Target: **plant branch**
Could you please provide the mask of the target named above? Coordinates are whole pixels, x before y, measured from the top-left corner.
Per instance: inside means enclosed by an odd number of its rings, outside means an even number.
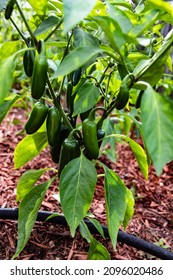
[[[62,18],[55,27],[50,33],[51,34],[48,34],[46,38],[44,40],[45,42],[52,36],[55,31],[59,28],[63,21],[63,18]]]
[[[22,38],[25,42],[28,47],[29,47],[29,44],[27,39],[20,30],[12,18],[11,16],[10,19],[11,22],[14,26]]]
[[[73,130],[73,127],[67,117],[57,97],[56,97],[51,85],[49,78],[48,77],[47,82],[48,86],[51,94],[51,96],[53,100],[54,105],[56,106],[59,111],[61,115],[61,116],[68,127],[70,131]]]
[[[36,47],[38,46],[38,42],[34,34],[27,21],[21,8],[20,5],[19,5],[17,0],[15,0],[15,2],[17,6],[19,12],[23,20],[28,31],[29,32],[32,39]]]

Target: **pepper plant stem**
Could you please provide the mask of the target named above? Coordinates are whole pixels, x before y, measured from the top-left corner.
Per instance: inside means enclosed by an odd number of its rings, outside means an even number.
[[[32,38],[35,45],[37,48],[38,42],[27,21],[19,4],[17,0],[15,0],[18,10],[24,22],[27,29],[31,36],[31,38]]]
[[[47,82],[48,86],[53,100],[54,105],[56,106],[59,111],[61,115],[61,116],[71,132],[72,129],[73,131],[73,127],[67,117],[60,103],[56,97],[51,85],[49,78],[48,77]]]

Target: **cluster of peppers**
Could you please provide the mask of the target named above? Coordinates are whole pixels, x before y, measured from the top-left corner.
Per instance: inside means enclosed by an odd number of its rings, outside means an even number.
[[[23,64],[25,72],[28,77],[32,77],[31,92],[31,96],[38,101],[34,105],[29,118],[25,126],[26,134],[32,134],[38,131],[38,130],[46,120],[47,139],[50,147],[50,151],[53,162],[59,163],[59,177],[66,164],[73,159],[80,156],[81,150],[81,146],[83,145],[87,156],[91,159],[96,159],[99,155],[99,146],[101,143],[100,139],[104,138],[105,134],[103,130],[97,129],[97,124],[95,120],[95,110],[90,110],[81,115],[82,123],[82,129],[83,139],[81,143],[81,134],[76,128],[70,131],[66,124],[63,123],[60,112],[55,105],[49,108],[43,97],[46,87],[48,66],[44,43],[41,39],[39,48],[40,52],[35,59],[35,51],[27,50],[24,55]],[[67,91],[67,106],[69,110],[72,116],[74,99],[72,94],[73,86],[77,85],[81,76],[81,68],[73,72],[71,80],[68,84]]]
[[[45,103],[43,96],[45,92],[47,80],[47,75],[48,65],[44,41],[40,40],[37,49],[39,55],[35,56],[35,50],[29,50],[25,51],[23,61],[24,71],[28,77],[32,77],[31,92],[31,96],[37,101],[34,105],[29,118],[25,126],[26,133],[31,134],[36,133],[46,119],[47,137],[50,149],[52,159],[55,163],[59,163],[59,177],[66,164],[73,159],[80,156],[81,150],[82,144],[86,155],[90,160],[97,159],[99,155],[99,149],[101,142],[105,135],[105,133],[102,129],[98,129],[95,119],[95,112],[98,108],[91,109],[81,114],[80,116],[82,123],[82,130],[83,138],[80,131],[76,129],[69,131],[69,128],[62,121],[60,112],[54,104],[51,108]],[[116,99],[115,108],[120,110],[126,106],[129,98],[129,89],[133,83],[133,75],[128,74],[124,76],[118,95]],[[66,99],[67,107],[69,111],[69,117],[72,116],[75,95],[73,93],[73,89],[79,82],[81,77],[82,69],[81,67],[71,74],[70,82],[68,83]],[[10,0],[6,7],[5,14],[5,18],[8,19],[11,17],[15,4],[15,0]],[[28,42],[28,47],[32,47],[32,42]],[[138,102],[139,104],[142,93],[140,93]],[[72,123],[74,119],[70,119]],[[82,142],[78,141],[82,139]]]

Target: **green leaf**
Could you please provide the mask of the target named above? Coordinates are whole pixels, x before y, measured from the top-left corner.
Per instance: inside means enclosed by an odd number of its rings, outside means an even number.
[[[105,180],[104,187],[105,191],[106,211],[107,220],[109,233],[114,250],[115,248],[117,239],[118,231],[120,227],[123,222],[126,224],[129,219],[131,214],[132,214],[131,207],[132,206],[131,201],[129,197],[129,191],[126,187],[124,183],[118,175],[112,170],[108,168],[103,164],[101,165],[103,166],[105,173]]]
[[[91,239],[91,234],[87,226],[84,221],[81,221],[80,225],[79,223],[79,228],[81,236],[86,239],[89,244]]]
[[[106,248],[98,241],[94,238],[92,236],[91,241],[90,248],[88,254],[88,260],[110,260],[110,255]]]
[[[110,43],[112,48],[121,55],[125,55],[125,49],[126,41],[124,37],[121,29],[116,21],[111,18],[107,16],[96,16],[98,17],[94,17],[94,19],[100,26],[104,32],[106,37]]]
[[[155,23],[158,18],[160,14],[161,13],[157,10],[150,10],[145,13],[139,15],[135,15],[137,16],[136,21],[132,29],[131,33],[137,37],[138,37],[143,34],[144,31]]]
[[[47,145],[47,136],[46,132],[37,132],[35,133],[27,136],[20,141],[16,147],[14,153],[14,163],[15,169],[17,169],[21,167],[40,153]]]
[[[98,38],[93,36],[93,35],[87,32],[80,28],[76,27],[75,27],[73,31],[74,41],[74,45],[76,48],[83,47],[88,47],[92,46],[91,47],[95,46],[99,48],[100,44]]]
[[[10,89],[13,82],[13,78],[14,72],[16,65],[15,54],[9,57],[1,63],[0,64],[1,79],[0,86],[0,106],[3,103],[4,99],[9,92]]]
[[[33,0],[27,0],[36,12],[38,15],[43,15],[45,14],[48,2],[48,0],[41,0],[37,1]]]
[[[142,61],[139,62],[139,65],[137,65],[133,72],[135,77],[139,79],[139,78],[144,79],[142,78],[149,75],[150,77],[152,73],[155,75],[157,70],[163,67],[167,59],[170,54],[170,50],[173,42],[173,30],[170,30],[163,42],[163,43],[157,52],[153,55],[151,59]]]
[[[31,232],[36,220],[38,212],[47,190],[51,184],[54,179],[54,178],[44,183],[39,185],[33,188],[26,194],[19,207],[18,226],[18,239],[16,252],[13,257],[14,260],[20,253],[24,248],[26,244],[29,239]]]
[[[35,30],[34,34],[37,36],[42,34],[48,31],[54,27],[59,22],[59,18],[58,18],[54,16],[51,16],[49,17],[44,21],[41,23],[39,27]]]
[[[105,171],[105,186],[104,184],[105,191],[106,211],[107,220],[109,233],[112,243],[112,244],[115,249],[116,244],[118,231],[124,219],[127,206],[126,203],[126,188],[123,181],[122,181],[114,171],[104,167]]]
[[[108,143],[109,145],[109,149],[106,149],[104,152],[110,160],[114,162],[116,159],[117,158],[115,146],[116,144],[116,138],[114,137],[110,137],[112,138],[104,138],[102,143],[101,148],[105,147]],[[103,123],[102,128],[105,132],[105,135],[109,135],[113,133],[115,131],[115,127],[114,121],[110,118],[108,117]]]
[[[127,202],[127,206],[124,219],[123,221],[123,225],[126,230],[126,228],[129,222],[133,216],[134,212],[134,197],[132,193],[132,191],[127,188],[126,187],[127,195],[126,193]]]
[[[147,156],[142,147],[136,142],[130,138],[125,136],[122,136],[122,137],[129,145],[139,165],[141,171],[145,178],[146,180],[148,177],[148,167]]]
[[[173,103],[167,99],[155,92],[152,87],[148,86],[144,93],[142,97],[141,107],[141,111],[142,127],[143,135],[147,148],[152,160],[156,170],[158,176],[160,175],[164,166],[173,159]]]
[[[64,8],[64,33],[68,32],[71,29],[82,20],[91,12],[94,7],[96,3],[96,0],[84,0],[86,1],[77,0],[73,1],[69,0],[63,0]]]
[[[0,48],[0,60],[1,62],[14,54],[20,49],[20,45],[22,44],[22,40],[17,40],[15,41],[8,41],[3,43]]]
[[[53,75],[52,79],[67,75],[73,71],[77,69],[83,65],[87,62],[93,57],[100,52],[102,52],[102,50],[96,47],[82,47],[78,48],[73,51],[64,58],[62,62],[59,66],[57,72]]]
[[[156,0],[146,0],[145,7],[144,11],[145,10],[149,10],[154,9],[160,10],[162,13],[166,13],[165,12],[169,14],[171,17],[173,19],[173,8],[171,4],[171,3],[164,1],[160,0],[154,1]],[[172,21],[173,24],[173,20]]]
[[[4,118],[15,102],[20,99],[20,96],[15,94],[11,94],[11,95],[7,97],[9,98],[6,98],[0,107],[0,124]]]
[[[80,87],[75,97],[74,104],[74,109],[73,116],[77,115],[81,113],[85,112],[90,109],[94,107],[98,100],[99,95],[100,97],[100,92],[98,88],[93,84],[90,82],[86,82],[85,84]]]
[[[103,238],[105,238],[103,229],[99,221],[93,218],[92,219],[90,218],[87,219],[92,223]]]
[[[85,216],[89,208],[92,201],[93,196],[97,178],[96,170],[94,164],[90,161],[81,153],[81,156],[69,162],[63,170],[60,177],[60,182],[59,186],[60,192],[60,199],[63,211],[71,232],[73,237],[76,229]]]
[[[121,10],[118,6],[114,6],[109,4],[108,7],[109,7],[110,17],[113,18],[114,21],[117,22],[117,23],[121,29],[124,34],[128,34],[130,31],[132,27],[132,24],[128,16],[127,17],[126,9],[125,11]]]
[[[43,174],[47,169],[45,168],[46,169],[32,170],[32,169],[27,171],[23,173],[21,177],[19,178],[17,186],[17,191],[16,189],[17,194],[16,201],[22,200],[27,193],[32,189],[34,185],[37,181]]]

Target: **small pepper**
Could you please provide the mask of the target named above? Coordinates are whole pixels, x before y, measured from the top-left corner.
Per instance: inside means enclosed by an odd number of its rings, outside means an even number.
[[[32,134],[36,132],[41,126],[44,122],[47,116],[47,114],[49,109],[48,105],[44,103],[45,102],[41,100],[40,102],[36,102],[32,110],[29,118],[25,126],[26,133],[28,134]]]
[[[75,158],[79,157],[81,152],[80,150],[80,146],[78,141],[74,136],[74,134],[78,131],[75,129],[71,131],[68,137],[64,141],[61,148],[60,157],[59,171],[58,174],[60,178],[60,175],[65,166],[72,160]]]
[[[99,155],[99,147],[97,139],[97,123],[95,122],[94,115],[94,111],[92,110],[89,115],[88,118],[85,119],[82,124],[82,129],[83,135],[84,145],[87,151],[93,159],[97,159]]]
[[[68,137],[69,133],[70,132],[68,127],[63,123],[61,123],[60,131],[58,136],[57,137],[55,144],[52,146],[50,146],[50,152],[52,160],[54,163],[58,163],[59,161],[60,153],[62,144],[64,140]]]
[[[72,77],[72,85],[75,86],[79,83],[80,77],[81,79],[82,68],[81,67],[79,68],[73,72]]]
[[[8,19],[6,20],[10,19],[11,16],[14,8],[15,2],[14,0],[10,0],[7,5],[5,11],[5,19]]]
[[[48,64],[46,56],[46,52],[44,42],[42,39],[40,42],[40,46],[41,48],[40,52],[36,57],[34,63],[33,75],[32,79],[31,92],[32,97],[36,99],[40,99],[42,97],[44,93],[47,80],[47,76]]]
[[[120,87],[119,93],[118,93],[115,106],[117,110],[119,110],[123,109],[126,105],[129,99],[129,90],[132,84],[133,84],[134,78],[133,74],[130,74],[126,75],[122,82],[121,86]]]
[[[33,57],[34,59],[35,52],[31,50],[26,50],[28,51],[25,51],[23,59],[23,64],[25,73],[28,77],[32,77],[34,64],[33,61]]]
[[[46,122],[47,134],[48,141],[49,145],[54,146],[56,142],[60,131],[61,125],[61,116],[59,110],[54,106],[52,106],[49,110]]]

